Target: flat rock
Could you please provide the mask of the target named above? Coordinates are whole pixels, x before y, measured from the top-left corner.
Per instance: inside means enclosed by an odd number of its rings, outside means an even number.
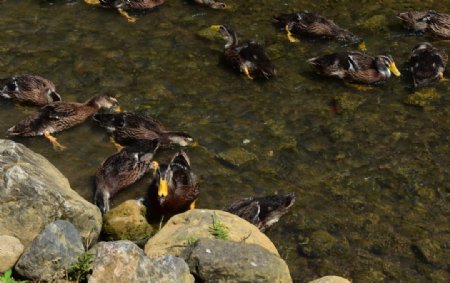
[[[336,276],[325,276],[318,279],[311,281],[307,282],[310,283],[350,283],[352,282],[342,277]]]
[[[13,267],[23,252],[24,251],[24,247],[20,241],[20,240],[14,237],[6,235],[0,235],[0,273],[3,273]]]
[[[213,217],[217,218],[224,226],[229,228],[229,239],[232,241],[242,242],[259,245],[275,255],[279,256],[277,249],[267,236],[261,232],[257,227],[235,215],[230,213],[218,210],[195,209],[173,216],[157,234],[148,240],[145,246],[145,252],[148,257],[156,257],[167,254],[178,256],[186,249],[193,240],[204,238],[215,238],[211,232],[211,228],[213,221]]]
[[[19,239],[26,248],[31,242],[42,230],[48,224],[59,219],[63,219],[73,223],[80,233],[84,243],[91,243],[97,239],[101,229],[101,213],[97,207],[84,199],[72,190],[67,179],[44,157],[13,141],[0,139],[0,200],[0,234],[13,236]]]
[[[199,239],[191,248],[186,250],[183,256],[188,264],[192,272],[200,282],[264,282],[277,283],[292,282],[287,264],[278,256],[270,252],[258,245],[225,240],[209,239]]]
[[[255,154],[251,153],[246,150],[242,148],[232,148],[217,154],[218,158],[236,167],[243,165],[248,162],[255,160],[257,157]]]
[[[130,283],[137,282],[141,283],[148,282],[168,283],[177,282],[194,283],[194,277],[190,274],[189,267],[183,259],[168,255],[163,256],[151,259],[145,256],[144,252],[136,245],[130,241],[124,240],[125,241],[107,242],[100,242],[91,250],[94,255],[93,272],[89,279],[88,283],[120,283],[125,282]]]
[[[16,272],[27,279],[51,281],[65,276],[67,270],[73,263],[77,262],[79,255],[85,251],[79,234],[74,225],[67,221],[63,220],[58,220],[46,226],[42,233],[36,237],[28,248],[20,258],[15,267]]]
[[[104,216],[103,221],[103,232],[108,240],[131,240],[139,245],[140,243],[144,244],[152,234],[153,230],[152,226],[146,221],[146,208],[140,201],[132,200],[128,200],[107,212]]]

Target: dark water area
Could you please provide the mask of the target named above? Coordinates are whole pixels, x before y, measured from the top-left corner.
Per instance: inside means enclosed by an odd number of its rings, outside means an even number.
[[[183,0],[171,0],[152,11],[134,14],[138,22],[131,24],[116,11],[87,5],[81,1],[2,0],[0,4],[0,77],[25,74],[37,74],[52,80],[65,101],[84,101],[97,93],[108,93],[116,95],[122,108],[156,117],[170,128],[189,132],[202,146],[186,149],[195,172],[201,179],[201,194],[196,206],[202,208],[222,208],[235,199],[255,195],[295,192],[297,200],[289,213],[267,232],[288,264],[295,282],[306,282],[320,276],[333,274],[349,278],[356,282],[450,282],[450,187],[450,84],[449,80],[414,93],[405,65],[412,48],[420,42],[428,41],[450,53],[450,42],[409,34],[395,17],[396,13],[410,9],[436,11],[450,13],[450,1],[328,1],[228,0],[231,10],[214,11]],[[338,42],[304,39],[296,44],[289,43],[285,34],[273,27],[272,15],[299,10],[319,12],[364,38],[369,54],[391,53],[403,75],[399,78],[392,78],[384,85],[363,90],[350,87],[337,80],[320,77],[305,62],[307,58],[338,51],[356,49]],[[94,175],[101,161],[115,151],[105,132],[89,120],[84,124],[56,135],[67,150],[57,153],[44,138],[19,138],[15,139],[49,159],[70,181],[72,188],[88,200],[92,200]],[[265,82],[251,81],[227,68],[220,60],[224,42],[199,36],[199,32],[213,24],[230,24],[242,39],[254,39],[263,44],[278,67],[278,78]],[[0,137],[4,138],[6,130],[35,109],[16,106],[8,101],[0,100]],[[113,206],[127,199],[145,196],[151,180],[149,176],[112,199]],[[178,148],[161,149],[154,158],[166,163]]]

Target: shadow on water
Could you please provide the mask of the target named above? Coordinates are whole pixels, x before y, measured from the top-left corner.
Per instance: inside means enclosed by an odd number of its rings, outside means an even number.
[[[355,282],[450,282],[448,269],[450,154],[450,116],[449,81],[416,93],[410,90],[410,80],[393,78],[385,85],[362,91],[347,87],[339,81],[319,77],[307,66],[306,59],[322,54],[352,48],[336,42],[304,39],[298,44],[290,44],[283,33],[274,28],[270,19],[275,14],[305,9],[320,12],[365,38],[369,53],[391,52],[399,67],[408,59],[411,49],[418,43],[429,39],[409,35],[394,17],[397,12],[412,9],[431,9],[449,13],[450,1],[444,0],[429,6],[423,1],[274,1],[258,0],[240,1],[230,0],[233,11],[212,11],[181,0],[172,0],[153,11],[135,15],[138,19],[136,24],[130,24],[115,11],[85,5],[82,1],[0,0],[0,64],[2,77],[30,73],[42,75],[54,81],[65,100],[83,101],[97,93],[111,93],[117,96],[123,109],[139,112],[156,117],[172,128],[186,131],[198,139],[203,148],[187,149],[195,171],[203,179],[198,207],[221,208],[235,199],[252,195],[295,192],[298,200],[289,214],[267,233],[288,263],[295,282],[304,282],[323,275],[334,274],[350,278]],[[93,198],[93,175],[103,159],[115,151],[106,134],[92,122],[88,122],[56,136],[68,149],[63,152],[54,152],[48,142],[40,138],[16,139],[47,158],[68,177],[73,188],[89,201]],[[255,39],[266,46],[279,70],[279,76],[270,82],[256,83],[232,72],[219,62],[223,42],[202,38],[196,32],[217,23],[232,24],[243,39]],[[2,133],[26,114],[12,103],[1,100],[0,129]],[[112,199],[113,204],[145,195],[151,180],[146,178]],[[176,147],[157,152],[156,160],[168,161]],[[435,45],[450,51],[449,43],[436,41]]]

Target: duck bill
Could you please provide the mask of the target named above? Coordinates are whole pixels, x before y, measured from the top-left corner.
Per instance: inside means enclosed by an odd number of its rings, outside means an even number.
[[[117,105],[113,108],[114,112],[119,113],[121,112],[121,109],[119,105]]]
[[[394,62],[392,62],[391,64],[390,62],[389,69],[392,73],[393,74],[398,77],[398,76],[402,75],[401,74],[397,68]]]
[[[214,31],[219,31],[220,29],[220,25],[213,25],[209,27],[211,28],[210,29]]]
[[[161,198],[162,197],[167,197],[168,193],[168,185],[167,180],[161,178],[159,182],[158,192],[158,196]]]

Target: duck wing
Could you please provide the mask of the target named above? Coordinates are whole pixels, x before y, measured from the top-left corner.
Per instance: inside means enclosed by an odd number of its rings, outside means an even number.
[[[266,53],[263,47],[259,44],[253,41],[249,42],[246,42],[235,48],[238,52],[242,62],[250,67],[250,70],[259,71],[264,77],[268,78],[276,74],[276,68]]]

